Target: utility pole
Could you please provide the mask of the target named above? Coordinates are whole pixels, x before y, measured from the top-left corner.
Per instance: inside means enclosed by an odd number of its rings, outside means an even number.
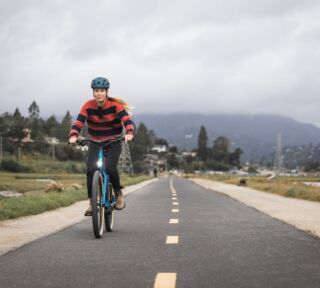
[[[129,144],[125,142],[122,142],[122,150],[120,156],[120,162],[119,160],[120,168],[119,166],[120,173],[124,173],[133,174],[133,168],[130,151],[129,146]]]
[[[2,136],[0,136],[0,162],[2,162],[3,158],[3,147],[2,140]]]
[[[282,134],[280,133],[278,133],[277,138],[277,142],[275,155],[274,164],[274,168],[279,174],[282,170],[283,164],[282,145]]]
[[[20,162],[21,158],[21,148],[19,145],[18,150],[18,162]]]
[[[52,142],[52,156],[53,162],[55,159],[55,148],[53,140]]]

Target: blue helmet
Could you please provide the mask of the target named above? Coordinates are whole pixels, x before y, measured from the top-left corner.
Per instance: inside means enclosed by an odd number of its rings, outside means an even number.
[[[98,77],[94,79],[93,79],[91,83],[91,87],[92,89],[97,88],[101,88],[108,89],[110,87],[110,83],[109,83],[108,79],[107,79],[103,77]]]

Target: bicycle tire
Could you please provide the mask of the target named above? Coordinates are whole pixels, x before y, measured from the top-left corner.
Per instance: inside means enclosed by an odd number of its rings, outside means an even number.
[[[114,207],[113,207],[109,209],[105,209],[105,218],[104,216],[105,222],[105,227],[107,232],[112,232],[113,230],[114,224],[114,220],[115,212]],[[114,198],[115,200],[115,195],[111,183],[108,183],[107,188],[107,200],[111,203]]]
[[[103,186],[103,177],[101,173],[97,169],[94,173],[92,184],[92,219],[93,231],[95,238],[99,239],[103,236],[104,228],[104,207],[102,207],[102,203],[101,199]]]

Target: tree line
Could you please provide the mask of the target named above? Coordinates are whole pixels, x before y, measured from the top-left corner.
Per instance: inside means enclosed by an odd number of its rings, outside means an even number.
[[[205,127],[201,125],[198,137],[198,147],[193,150],[195,156],[187,155],[185,156],[179,151],[177,146],[170,145],[166,139],[157,137],[156,133],[152,129],[148,129],[144,123],[140,122],[138,126],[134,123],[135,129],[135,141],[130,142],[130,150],[134,171],[138,173],[144,172],[148,169],[148,165],[145,160],[147,154],[157,154],[158,159],[165,161],[167,169],[174,169],[187,170],[190,172],[197,170],[228,170],[234,167],[240,168],[240,157],[243,152],[240,148],[230,151],[231,142],[227,137],[221,136],[217,138],[213,141],[212,146],[208,146],[208,139]],[[59,144],[55,146],[54,156],[56,160],[64,161],[68,160],[83,161],[86,157],[86,153],[76,149],[67,144],[69,132],[72,124],[72,116],[68,110],[60,122],[53,114],[46,119],[40,118],[40,108],[34,100],[28,108],[28,116],[23,116],[17,107],[13,113],[6,112],[0,115],[0,134],[5,140],[2,148],[6,153],[16,154],[19,147],[26,153],[33,155],[51,155],[52,151],[52,145],[45,139],[48,137],[54,137],[59,140]],[[166,152],[157,153],[151,149],[154,145],[163,145],[167,147]],[[26,137],[26,127],[31,133],[31,141],[23,141]],[[87,137],[88,133],[85,125],[82,131],[82,136]]]
[[[243,152],[241,148],[236,148],[234,151],[230,152],[231,140],[224,136],[220,136],[215,139],[211,147],[208,146],[208,138],[206,130],[204,126],[202,125],[199,132],[198,139],[198,145],[197,152],[198,160],[201,161],[200,168],[207,170],[220,170],[224,171],[228,170],[232,168],[240,168],[241,166],[240,157]]]

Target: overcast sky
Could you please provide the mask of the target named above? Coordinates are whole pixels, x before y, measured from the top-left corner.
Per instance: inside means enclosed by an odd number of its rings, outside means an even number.
[[[297,0],[184,0],[138,1],[110,0],[106,1],[44,0],[0,0],[0,93],[1,97],[0,112],[12,111],[17,107],[26,115],[29,104],[36,99],[43,117],[53,114],[62,115],[69,109],[74,116],[86,100],[92,97],[90,82],[95,76],[105,76],[111,81],[110,94],[124,98],[135,108],[134,113],[202,112],[207,113],[269,113],[290,116],[297,120],[320,125],[320,1]]]

